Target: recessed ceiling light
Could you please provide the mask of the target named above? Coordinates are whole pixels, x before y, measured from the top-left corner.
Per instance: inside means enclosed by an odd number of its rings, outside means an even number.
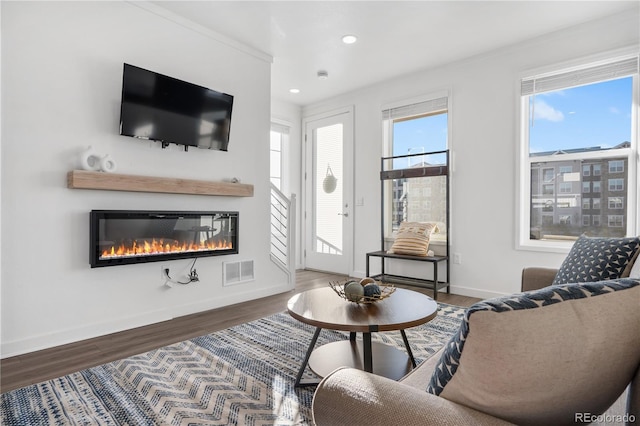
[[[293,89],[289,89],[289,92],[293,94],[297,94],[300,93],[300,90],[295,88],[291,88]]]
[[[357,41],[357,37],[353,35],[346,35],[342,37],[342,39],[343,43],[348,44],[352,44],[356,42]]]

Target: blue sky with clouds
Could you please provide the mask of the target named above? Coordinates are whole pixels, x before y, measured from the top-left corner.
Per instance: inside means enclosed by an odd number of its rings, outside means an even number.
[[[609,148],[631,139],[632,77],[620,79],[541,94],[531,98],[533,115],[533,121],[530,120],[530,153],[563,149],[597,147]],[[447,133],[447,113],[433,116],[399,122],[394,125],[394,155],[404,155],[411,153],[436,151],[446,149]],[[414,162],[421,161],[419,156]]]
[[[445,113],[411,120],[396,122],[393,129],[394,150],[393,155],[403,155],[439,151],[447,149],[447,114]],[[443,158],[425,158],[419,156],[411,159],[411,164],[423,161],[431,163],[443,162]],[[400,166],[403,167],[407,166],[409,160],[405,160],[400,163],[396,163],[396,167]]]
[[[620,79],[541,94],[532,97],[530,103],[534,119],[530,121],[530,152],[536,152],[576,148],[597,147],[609,148],[631,139],[632,77]]]

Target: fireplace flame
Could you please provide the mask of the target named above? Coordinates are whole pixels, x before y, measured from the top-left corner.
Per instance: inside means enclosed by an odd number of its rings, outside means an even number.
[[[134,240],[130,245],[121,244],[112,246],[102,251],[100,259],[107,259],[121,257],[141,256],[176,253],[184,253],[204,251],[226,250],[234,248],[232,242],[226,240],[220,240],[216,241],[212,240],[198,242],[179,242],[175,240],[167,241],[163,239],[153,239],[140,242]]]

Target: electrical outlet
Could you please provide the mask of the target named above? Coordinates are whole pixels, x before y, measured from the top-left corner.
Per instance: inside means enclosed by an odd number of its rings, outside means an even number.
[[[169,285],[170,287],[170,281],[169,274],[170,268],[166,265],[161,265],[160,272],[161,270],[161,278],[163,285]]]
[[[455,264],[461,264],[461,254],[459,253],[454,253],[454,257],[453,262]]]

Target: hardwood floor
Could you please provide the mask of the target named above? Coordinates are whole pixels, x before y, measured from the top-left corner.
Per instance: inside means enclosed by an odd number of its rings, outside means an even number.
[[[52,348],[0,360],[0,392],[5,392],[32,384],[69,374],[84,369],[120,359],[171,344],[254,320],[286,310],[286,303],[293,294],[314,288],[326,286],[328,281],[344,279],[346,277],[320,272],[303,270],[297,272],[295,290],[277,295],[176,318],[171,320]],[[469,306],[480,299],[440,293],[437,301],[460,306]],[[433,291],[416,287],[405,287],[431,296]]]

